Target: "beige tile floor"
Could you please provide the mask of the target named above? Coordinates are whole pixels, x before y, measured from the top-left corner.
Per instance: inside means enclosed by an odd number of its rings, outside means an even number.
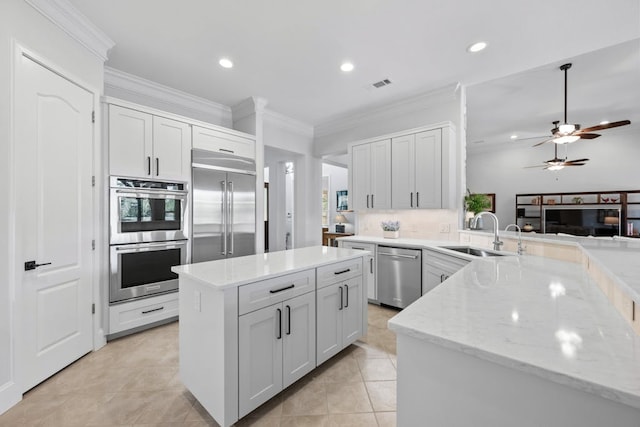
[[[178,374],[178,323],[174,322],[110,342],[100,350],[87,355],[27,393],[19,404],[0,416],[0,426],[51,426],[55,427],[92,426],[218,426],[180,382]],[[386,328],[386,321],[395,314],[394,310],[369,305],[369,331],[366,337],[355,343],[239,422],[240,426],[396,426],[396,336]]]

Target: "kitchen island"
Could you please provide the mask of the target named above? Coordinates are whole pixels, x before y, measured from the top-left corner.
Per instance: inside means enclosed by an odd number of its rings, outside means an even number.
[[[182,382],[216,421],[223,427],[231,425],[367,333],[366,288],[369,275],[363,273],[363,267],[369,264],[370,253],[331,247],[318,246],[173,267],[173,271],[179,274],[180,321],[179,326],[179,369]]]
[[[603,426],[640,426],[640,338],[618,312],[581,264],[533,256],[476,259],[389,321],[389,327],[396,332],[398,339],[398,425],[495,426]]]

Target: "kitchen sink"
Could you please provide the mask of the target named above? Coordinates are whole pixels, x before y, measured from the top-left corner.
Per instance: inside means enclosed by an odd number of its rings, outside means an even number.
[[[442,246],[441,248],[447,249],[466,254],[481,257],[505,256],[503,254],[488,250],[466,246]]]

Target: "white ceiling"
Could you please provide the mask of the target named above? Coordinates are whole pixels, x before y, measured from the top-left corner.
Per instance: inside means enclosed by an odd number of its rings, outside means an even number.
[[[616,132],[638,132],[640,128],[640,38],[631,41],[542,66],[528,71],[467,87],[467,149],[472,150],[504,143],[530,146],[551,136],[552,123],[555,119],[563,122],[564,110],[564,72],[558,69],[560,65],[568,62],[573,64],[568,71],[568,123],[579,124],[584,128],[598,124],[602,121],[631,120],[632,125],[597,132],[603,137]],[[518,134],[518,139],[512,141],[509,136]]]
[[[109,56],[108,66],[223,104],[232,106],[251,96],[260,96],[269,100],[268,108],[311,125],[318,125],[365,108],[381,105],[458,82],[472,84],[495,79],[640,37],[640,0],[611,0],[607,1],[561,0],[516,1],[500,0],[330,0],[316,1],[274,0],[266,1],[230,0],[69,0],[116,43]],[[466,52],[466,47],[479,39],[490,43],[485,51],[473,55]],[[232,69],[223,69],[216,63],[222,55],[231,58],[236,66]],[[340,71],[339,66],[345,59],[355,63],[355,70],[348,75]],[[380,89],[370,89],[370,83],[389,78],[394,84]]]

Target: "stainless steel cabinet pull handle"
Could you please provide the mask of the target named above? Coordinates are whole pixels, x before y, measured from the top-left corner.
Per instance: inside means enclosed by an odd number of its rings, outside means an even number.
[[[140,312],[143,314],[146,314],[154,312],[163,310],[164,308],[164,306],[161,307],[144,311]]]
[[[349,304],[349,288],[347,284],[345,284],[345,290],[346,298],[345,308],[348,308]]]
[[[159,176],[159,158],[156,158],[156,176]]]
[[[227,220],[225,208],[226,200],[227,200],[226,181],[222,180],[221,183],[222,191],[221,195],[222,199],[221,207],[222,225],[222,255],[226,255],[227,251],[227,240],[226,236]]]
[[[228,153],[232,153],[233,155],[234,151],[232,150],[221,148],[218,150],[224,152]]]
[[[276,339],[281,339],[282,337],[282,311],[281,309],[277,309],[278,315],[278,323]]]
[[[350,249],[359,250],[365,250],[365,248],[361,247],[353,247]]]
[[[419,192],[416,192],[416,207],[419,207]]]
[[[286,306],[287,310],[287,330],[286,334],[289,335],[291,334],[291,307],[288,305]]]
[[[233,230],[234,222],[234,191],[233,182],[229,180],[229,191],[230,195],[229,206],[230,217],[229,221],[230,233],[230,247],[229,254],[232,255],[234,251],[234,228]]]
[[[278,293],[286,290],[291,289],[295,287],[295,284],[291,284],[291,285],[281,288],[273,290],[268,291],[272,294]]]
[[[147,167],[148,171],[147,174],[150,175],[151,175],[151,158],[149,155],[147,158]]]
[[[334,275],[338,275],[346,273],[350,271],[351,271],[350,268],[336,272],[334,272]]]
[[[342,310],[343,308],[343,290],[342,286],[339,286],[340,294],[340,305],[339,310]]]
[[[410,195],[410,207],[413,207],[413,192],[411,192]]]
[[[366,195],[366,207],[369,208],[369,195]]]
[[[372,193],[371,198],[371,208],[374,208],[374,196]]]
[[[440,277],[440,282],[441,284],[444,280],[443,277],[444,279],[444,274],[441,274]]]

